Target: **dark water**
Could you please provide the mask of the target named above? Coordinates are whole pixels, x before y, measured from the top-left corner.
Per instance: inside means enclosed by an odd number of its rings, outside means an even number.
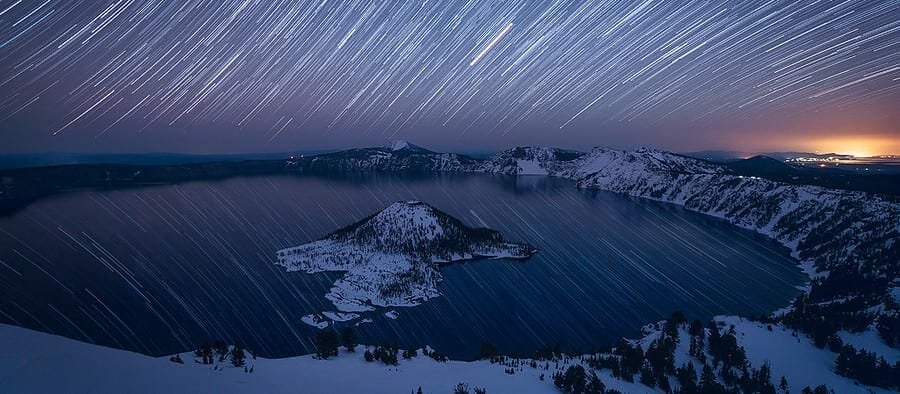
[[[472,358],[482,340],[496,343],[502,351],[530,353],[543,344],[559,344],[569,350],[586,351],[611,343],[619,337],[636,335],[641,325],[682,309],[690,318],[707,319],[716,314],[763,314],[786,304],[803,278],[784,248],[758,235],[674,206],[600,192],[579,191],[568,181],[539,177],[508,178],[477,175],[444,175],[420,178],[370,176],[365,178],[261,177],[112,191],[77,192],[41,201],[0,222],[0,321],[157,356],[182,351],[216,337],[240,342],[264,355],[276,357],[312,352],[315,329],[299,321],[303,314],[334,309],[323,297],[339,274],[285,273],[273,264],[275,250],[305,243],[400,200],[419,199],[470,223],[500,230],[507,238],[536,245],[541,251],[527,262],[483,261],[443,267],[442,296],[415,308],[399,308],[400,318],[390,321],[379,311],[365,315],[375,322],[356,327],[362,342],[429,345],[456,358]]]

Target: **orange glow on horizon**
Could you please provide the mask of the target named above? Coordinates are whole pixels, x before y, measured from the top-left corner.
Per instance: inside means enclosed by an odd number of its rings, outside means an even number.
[[[858,157],[867,157],[883,155],[893,155],[900,154],[900,135],[895,137],[891,136],[877,135],[855,135],[851,136],[840,136],[816,138],[817,137],[810,137],[800,140],[791,141],[786,145],[796,146],[798,150],[821,154],[826,153],[846,154]]]

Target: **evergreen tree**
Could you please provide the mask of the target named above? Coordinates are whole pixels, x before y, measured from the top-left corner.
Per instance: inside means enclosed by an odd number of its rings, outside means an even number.
[[[606,387],[605,385],[596,374],[593,370],[587,378],[585,389],[585,394],[604,394],[606,391]]]
[[[357,339],[356,334],[352,328],[348,326],[343,330],[341,335],[341,339],[346,350],[350,352],[354,352],[357,345]]]
[[[499,351],[495,345],[489,342],[483,342],[480,346],[478,359],[491,359],[500,355]]]
[[[213,350],[212,346],[207,343],[205,343],[195,350],[195,356],[202,358],[202,364],[211,364],[213,360],[212,358]]]
[[[576,394],[584,393],[587,385],[587,376],[583,367],[577,364],[575,365],[569,366],[565,373],[561,374],[558,372],[554,374],[553,378],[554,384],[562,390]]]
[[[240,345],[235,345],[231,351],[231,361],[234,367],[239,367],[244,366],[245,362],[245,354],[243,350]]]
[[[784,376],[782,376],[780,382],[779,386],[779,390],[782,394],[786,394],[789,393],[789,388],[787,380]]]
[[[724,387],[717,382],[715,375],[712,369],[709,365],[704,365],[701,375],[700,382],[700,392],[704,394],[713,394],[724,393],[725,391]]]
[[[682,394],[695,394],[699,392],[699,388],[697,384],[697,373],[692,363],[690,361],[676,370],[676,375]]]
[[[318,330],[316,333],[316,354],[318,358],[323,359],[338,355],[338,345],[339,343],[337,334],[333,329],[327,328],[329,329]]]

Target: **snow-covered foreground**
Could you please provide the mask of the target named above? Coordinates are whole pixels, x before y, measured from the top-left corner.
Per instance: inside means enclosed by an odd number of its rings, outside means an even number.
[[[771,332],[767,324],[751,321],[733,316],[722,316],[714,318],[727,326],[735,326],[736,337],[739,345],[744,347],[749,362],[756,367],[766,363],[770,364],[773,378],[777,380],[784,375],[790,384],[791,392],[796,392],[805,387],[815,387],[823,384],[836,393],[888,393],[893,391],[883,389],[856,385],[853,380],[834,373],[836,354],[826,349],[816,348],[810,339],[802,334],[795,334],[774,324]],[[866,350],[889,348],[872,332],[873,339]]]
[[[538,360],[536,369],[529,365],[531,360],[516,360],[502,364],[493,364],[488,361],[463,362],[459,361],[438,362],[421,354],[409,360],[400,358],[398,366],[388,366],[378,361],[366,362],[363,357],[364,346],[351,353],[342,350],[338,357],[322,361],[309,355],[281,359],[247,358],[247,366],[252,372],[232,366],[228,360],[209,365],[196,362],[192,351],[179,354],[185,364],[174,363],[167,357],[155,358],[136,353],[103,347],[14,326],[0,324],[0,386],[5,392],[28,393],[81,393],[239,392],[290,393],[414,393],[420,386],[424,393],[449,393],[458,382],[468,384],[470,388],[483,387],[490,393],[559,393],[550,376],[575,364],[590,368],[580,357],[548,362]],[[738,344],[746,349],[747,358],[753,368],[769,362],[775,382],[783,375],[789,383],[791,393],[824,384],[837,393],[888,393],[888,390],[856,385],[851,379],[834,374],[835,353],[815,348],[809,339],[776,326],[770,331],[767,325],[734,317],[716,317],[726,328],[733,325]],[[598,370],[597,375],[608,388],[627,393],[661,393],[662,390],[613,378],[609,370]],[[689,335],[683,325],[679,330],[679,341],[675,351],[676,366],[691,362],[701,369],[702,364],[688,354]],[[658,324],[646,329],[644,337],[632,342],[645,348],[661,334]],[[515,373],[506,373],[512,364]]]
[[[321,361],[309,355],[282,359],[248,358],[247,365],[253,367],[253,373],[234,367],[227,361],[213,365],[195,364],[192,353],[182,353],[184,364],[173,363],[168,357],[156,358],[126,351],[107,348],[9,325],[0,325],[0,391],[12,393],[161,393],[169,392],[250,393],[410,393],[421,387],[425,393],[449,393],[457,383],[465,383],[472,387],[484,387],[491,393],[558,393],[549,379],[540,382],[538,376],[546,371],[527,368],[510,375],[504,372],[505,367],[484,361],[472,362],[438,362],[421,355],[409,360],[399,360],[399,366],[388,366],[378,362],[365,362],[361,346],[355,353],[342,352],[339,357]],[[626,385],[622,388],[634,388],[642,392],[638,387]]]

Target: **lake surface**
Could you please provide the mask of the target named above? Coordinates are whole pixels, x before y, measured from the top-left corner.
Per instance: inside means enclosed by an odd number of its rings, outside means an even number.
[[[705,321],[716,314],[758,315],[785,306],[805,279],[786,249],[760,235],[672,205],[596,191],[579,191],[572,182],[546,177],[507,177],[483,175],[441,175],[414,177],[373,175],[335,178],[290,176],[257,177],[108,191],[80,191],[41,200],[0,221],[0,321],[92,342],[154,355],[172,354],[218,338],[239,342],[265,356],[280,357],[313,352],[315,328],[300,322],[304,314],[335,309],[323,296],[340,273],[286,273],[274,264],[276,250],[306,243],[401,200],[423,200],[471,225],[498,229],[507,239],[528,242],[540,249],[529,261],[488,260],[442,267],[441,296],[414,308],[398,308],[399,319],[385,318],[384,309],[363,315],[374,321],[355,328],[363,344],[429,345],[454,358],[472,358],[483,340],[493,342],[503,351],[530,354],[541,345],[559,345],[569,351],[589,351],[612,343],[621,336],[637,336],[641,325],[662,319],[676,310]]]

